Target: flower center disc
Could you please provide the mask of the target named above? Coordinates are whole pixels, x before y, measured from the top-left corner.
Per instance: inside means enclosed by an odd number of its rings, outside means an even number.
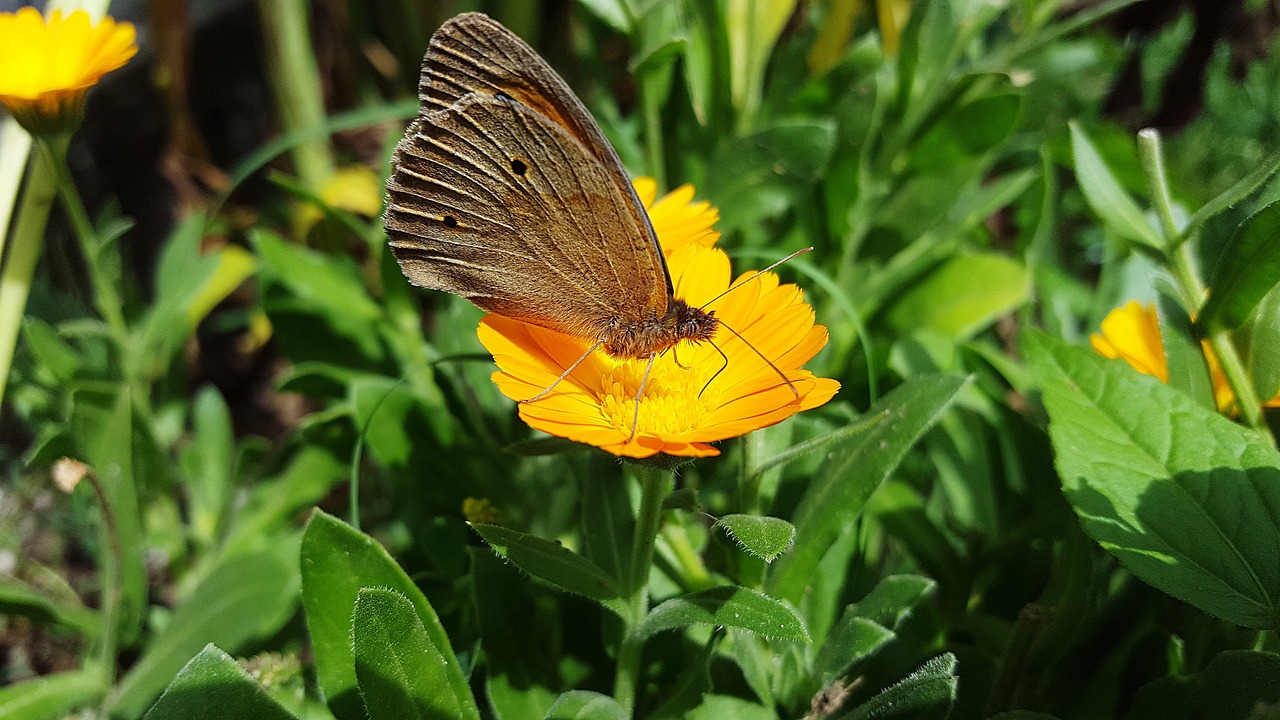
[[[640,390],[648,360],[644,359],[617,361],[612,368],[603,372],[598,399],[605,419],[616,429],[626,435],[631,435],[633,419],[637,436],[687,433],[699,427],[704,415],[715,408],[718,394],[714,383],[698,396],[716,369],[693,364],[686,370],[675,364],[670,352],[656,358],[640,399],[639,416],[636,420],[636,393]],[[683,344],[682,358],[695,355]]]

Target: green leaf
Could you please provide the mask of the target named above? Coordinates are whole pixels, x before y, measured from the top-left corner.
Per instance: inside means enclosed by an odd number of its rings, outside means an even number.
[[[958,341],[967,339],[1026,302],[1029,292],[1029,278],[1026,269],[1021,263],[993,253],[973,253],[953,257],[906,290],[888,312],[889,324],[903,333],[918,329],[926,329],[943,334]]]
[[[298,322],[307,318],[323,321],[323,326],[308,325],[297,327],[292,334],[287,327],[278,327],[274,338],[283,343],[289,356],[299,359],[322,359],[334,357],[334,341],[350,343],[350,349],[362,359],[379,359],[385,354],[376,330],[382,310],[364,288],[360,269],[349,257],[327,255],[291,244],[273,233],[259,231],[251,234],[251,241],[263,263],[262,278],[279,284],[289,291],[292,297],[281,297],[268,291],[263,303],[274,322],[279,318]],[[307,332],[313,328],[320,331],[297,337],[296,332]]]
[[[283,525],[328,494],[335,485],[349,478],[349,465],[334,456],[331,451],[318,445],[304,445],[288,461],[279,474],[267,480],[259,482],[250,490],[228,531],[225,551],[256,548],[261,539]]]
[[[139,636],[147,605],[146,573],[143,563],[145,544],[138,500],[136,461],[147,438],[142,430],[136,426],[130,392],[125,388],[115,395],[86,391],[73,392],[72,434],[97,473],[114,514],[121,553],[120,582],[120,599],[117,607],[121,642],[130,644]],[[183,661],[199,648],[194,648],[184,656]],[[180,665],[169,671],[170,676]]]
[[[724,695],[707,695],[702,703],[685,716],[685,720],[777,720],[778,716],[772,709],[740,698]]]
[[[480,625],[480,640],[486,659],[486,693],[496,715],[507,720],[541,720],[555,701],[558,692],[564,688],[558,670],[555,644],[560,638],[548,638],[545,631],[548,594],[556,591],[525,581],[520,573],[489,550],[479,547],[470,547],[476,608]]]
[[[1163,720],[1197,720],[1208,718],[1215,720],[1260,720],[1269,716],[1263,708],[1274,708],[1280,701],[1280,654],[1247,650],[1227,650],[1214,655],[1204,672],[1190,678],[1163,677],[1141,688],[1134,696],[1132,709],[1126,718],[1159,718]]]
[[[1280,169],[1280,150],[1269,156],[1251,172],[1222,193],[1201,207],[1190,219],[1187,226],[1188,231],[1197,227],[1205,221],[1221,213],[1250,195]]]
[[[808,633],[799,617],[783,603],[771,597],[743,587],[717,587],[668,600],[655,607],[641,623],[638,632],[642,637],[649,637],[660,632],[696,625],[709,625],[744,629],[771,638],[790,640],[809,640]]]
[[[1280,287],[1276,287],[1260,304],[1254,320],[1248,327],[1248,350],[1246,358],[1246,367],[1257,394],[1265,402],[1280,396]]]
[[[1275,628],[1280,601],[1280,526],[1280,454],[1250,431],[1197,404],[1186,395],[1131,369],[1128,365],[1035,333],[1026,336],[1026,354],[1041,375],[1057,467],[1067,496],[1089,534],[1137,576],[1161,590],[1229,622],[1255,628]]]
[[[786,521],[774,517],[739,514],[730,514],[719,518],[715,524],[725,529],[728,534],[736,540],[741,548],[767,562],[771,562],[790,547],[795,537],[795,527]]]
[[[835,126],[829,121],[806,121],[792,120],[725,143],[710,164],[718,170],[707,179],[705,194],[715,199],[721,210],[721,221],[716,227],[726,233],[749,226],[765,218],[779,215],[792,205],[799,190],[817,181],[828,164],[835,145]]]
[[[911,148],[912,163],[918,170],[931,171],[935,168],[953,165],[984,154],[1004,142],[1017,125],[1021,107],[1021,96],[1011,91],[980,96],[953,108],[938,122],[931,127]]]
[[[628,492],[628,485],[616,478],[600,477],[588,473],[579,487],[582,496],[580,516],[583,539],[582,543],[585,556],[618,582],[628,576],[630,561],[630,540],[633,534],[634,520]],[[663,510],[670,509],[664,500]]]
[[[1095,213],[1115,232],[1126,239],[1156,249],[1164,248],[1164,241],[1147,220],[1140,208],[1124,190],[1091,141],[1079,125],[1073,122],[1070,127],[1076,177],[1088,203]]]
[[[632,27],[629,18],[630,12],[627,8],[628,0],[577,0],[580,4],[599,19],[621,34],[630,35]]]
[[[814,674],[824,686],[841,677],[855,664],[871,656],[896,637],[894,632],[871,620],[858,616],[855,606],[849,606],[839,621],[835,624],[814,661]]]
[[[700,704],[703,698],[712,689],[711,664],[720,635],[712,632],[700,654],[692,659],[687,667],[678,675],[678,679],[673,686],[668,686],[663,693],[660,702],[646,713],[645,720],[684,720],[692,708]]]
[[[38,319],[30,318],[25,321],[23,327],[24,336],[39,366],[51,372],[56,380],[65,381],[73,378],[84,362],[80,353],[62,339],[53,328]]]
[[[236,651],[252,640],[272,635],[287,620],[296,602],[299,584],[297,568],[291,560],[293,543],[280,543],[277,548],[235,554],[222,559],[178,606],[167,624],[121,681],[117,709],[130,717],[140,716],[186,662],[210,642]]]
[[[897,629],[901,623],[913,610],[936,590],[938,583],[931,579],[916,575],[892,575],[884,578],[862,599],[849,607],[856,609],[857,616],[869,619],[889,629]]]
[[[61,625],[89,636],[100,634],[102,625],[102,618],[98,612],[70,600],[55,599],[11,576],[0,575],[0,614],[27,617],[37,623]]]
[[[357,681],[350,635],[354,608],[360,588],[385,587],[400,592],[413,604],[430,641],[446,660],[449,684],[462,709],[462,720],[478,720],[479,715],[469,688],[436,613],[420,590],[380,544],[371,538],[328,514],[317,511],[308,523],[302,542],[301,563],[304,609],[315,657],[317,681],[333,714],[340,720],[367,720],[363,704],[357,692]]]
[[[403,595],[392,590],[379,588],[364,588],[359,591],[353,612],[352,637],[355,670],[361,695],[370,720],[449,720],[463,716],[464,711],[450,685],[449,662],[455,663],[454,673],[460,673],[451,651],[449,659],[432,643],[411,602]]]
[[[575,690],[560,695],[547,713],[544,720],[629,720],[629,714],[611,697],[593,691]]]
[[[257,720],[295,720],[295,716],[287,711],[274,700],[227,654],[211,643],[184,666],[143,720],[220,720],[250,718]]]
[[[1211,331],[1238,328],[1250,319],[1259,303],[1280,281],[1280,200],[1264,207],[1240,224],[1224,249],[1210,282],[1210,294],[1201,311],[1200,322]]]
[[[353,379],[348,386],[357,425],[372,454],[383,464],[397,468],[428,467],[444,447],[451,445],[452,428],[446,409],[415,393],[410,386],[387,377],[365,375]]]
[[[1206,358],[1190,317],[1177,297],[1176,291],[1167,280],[1161,279],[1156,282],[1158,291],[1157,304],[1159,334],[1167,361],[1169,386],[1179,389],[1210,411],[1217,411],[1216,399]]]
[[[596,564],[555,542],[498,526],[472,523],[473,527],[494,551],[534,577],[562,590],[595,600],[621,617],[625,617],[626,608],[616,581]]]
[[[740,117],[741,126],[748,128],[760,105],[765,69],[772,51],[798,0],[725,0],[723,6],[729,53],[730,85],[732,102]]]
[[[849,438],[832,452],[828,460],[814,476],[795,512],[796,542],[794,550],[778,559],[767,578],[767,587],[777,596],[798,604],[826,550],[845,529],[852,527],[868,497],[895,469],[915,442],[938,420],[968,383],[967,379],[945,376],[921,376],[894,390],[870,408],[863,416],[875,423],[867,430]]]
[[[0,720],[56,720],[69,716],[74,710],[98,701],[106,690],[103,671],[93,666],[79,670],[57,673],[22,682],[11,684],[0,689]]]
[[[194,441],[182,459],[187,491],[190,503],[190,521],[192,536],[205,547],[211,546],[217,538],[224,512],[227,508],[229,498],[235,487],[232,465],[235,446],[230,410],[218,390],[211,386],[206,386],[197,393],[191,408]]]
[[[918,604],[934,591],[937,584],[928,578],[911,575],[898,575],[884,578],[860,601],[847,606],[839,622],[833,627],[816,656],[813,666],[818,680],[826,685],[846,674],[850,667],[872,655],[895,637],[894,631]]]
[[[930,660],[917,670],[899,682],[887,688],[841,717],[848,720],[887,720],[893,718],[910,718],[914,720],[946,720],[956,696],[958,680],[956,673],[957,662],[955,656],[950,653],[945,653]]]

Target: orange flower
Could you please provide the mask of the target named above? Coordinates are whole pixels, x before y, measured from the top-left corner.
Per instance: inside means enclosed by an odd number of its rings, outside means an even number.
[[[639,458],[660,454],[695,457],[720,454],[711,444],[780,422],[796,412],[825,404],[839,388],[837,381],[817,377],[801,367],[827,343],[827,329],[814,323],[814,314],[795,285],[781,285],[776,275],[767,272],[709,305],[717,316],[772,362],[774,368],[731,332],[721,326],[711,341],[729,358],[727,363],[710,343],[696,344],[686,341],[655,359],[640,402],[634,437],[635,399],[649,360],[615,358],[598,349],[541,400],[519,405],[520,417],[534,429],[600,447],[616,455]],[[691,203],[693,188],[686,186],[658,200],[651,180],[642,178],[635,183],[664,251],[677,297],[698,308],[730,287],[731,271],[727,255],[712,246],[719,235],[711,228],[719,213],[707,203]],[[492,377],[502,393],[514,400],[528,399],[547,389],[593,343],[491,313],[482,320],[477,334],[500,368]],[[738,283],[752,276],[753,272],[738,277]],[[783,383],[780,372],[796,390]]]
[[[1168,366],[1154,304],[1146,306],[1132,300],[1110,312],[1100,325],[1101,333],[1091,334],[1090,339],[1092,347],[1105,357],[1123,359],[1141,373],[1155,376],[1163,382],[1168,382]],[[1206,356],[1217,405],[1221,412],[1228,412],[1235,403],[1235,397],[1215,355],[1207,343],[1202,343],[1202,349]],[[1280,407],[1280,394],[1263,404],[1268,407]]]
[[[94,25],[85,11],[76,11],[64,18],[62,11],[54,11],[46,23],[40,12],[31,7],[23,7],[16,13],[0,13],[0,101],[23,126],[34,134],[44,134],[73,129],[78,125],[87,91],[107,73],[124,65],[137,51],[134,27],[128,23],[116,23],[109,17]]]

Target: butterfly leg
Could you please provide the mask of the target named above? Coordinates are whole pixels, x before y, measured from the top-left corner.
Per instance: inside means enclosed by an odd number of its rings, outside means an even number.
[[[518,401],[519,404],[531,403],[541,399],[546,396],[566,378],[599,347],[604,343],[603,337],[595,343],[588,349],[573,363],[548,387],[533,397],[523,400]]]
[[[674,363],[681,369],[686,371],[691,369],[691,367],[686,365],[679,360],[678,356],[678,352],[679,343],[671,347],[671,353]]]
[[[640,401],[647,383],[656,358],[656,353],[650,353],[644,374],[634,399],[635,407],[631,429],[630,433],[627,438],[626,442],[630,442],[635,436],[637,431],[640,406]]]

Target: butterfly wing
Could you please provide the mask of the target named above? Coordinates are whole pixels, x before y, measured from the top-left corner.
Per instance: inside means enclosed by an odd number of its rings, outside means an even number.
[[[419,95],[424,113],[445,109],[469,94],[505,95],[558,124],[579,141],[608,171],[611,180],[626,197],[637,222],[651,231],[647,215],[623,169],[620,159],[588,111],[561,77],[523,40],[499,23],[481,13],[463,13],[445,22],[433,36],[420,74]]]
[[[406,276],[417,285],[462,295],[485,310],[588,339],[601,339],[612,328],[665,314],[669,297],[663,284],[665,265],[651,250],[651,239],[634,220],[631,205],[594,154],[559,124],[510,97],[472,93],[441,109],[423,114],[411,126],[395,151],[395,170],[388,182],[388,204],[385,221],[391,247]]]
[[[501,108],[479,109],[476,98],[506,101],[528,126],[540,126],[538,143],[507,132],[483,145],[507,151],[506,164],[516,142],[539,146],[541,175],[514,176],[509,166],[502,177],[513,184],[497,194],[514,189],[565,198],[541,219],[551,223],[544,232],[526,226],[518,229],[524,237],[514,240],[495,233],[486,237],[500,256],[508,244],[524,255],[546,260],[540,266],[566,255],[577,256],[578,285],[590,285],[597,301],[607,303],[619,323],[666,313],[673,295],[670,277],[647,214],[624,171],[618,156],[590,115],[563,80],[525,42],[497,22],[479,13],[467,13],[450,19],[434,34],[424,62],[419,87],[422,109],[397,152],[397,168],[403,158],[433,158],[421,169],[429,179],[433,166],[446,166],[449,158],[413,149],[425,147],[421,141],[409,142],[414,135],[447,137],[437,127],[445,123],[454,132],[451,117],[478,116]],[[441,212],[470,196],[460,196],[397,169],[392,177],[408,204],[388,209],[389,229],[415,196],[434,203]],[[489,288],[494,296],[486,304],[472,296],[481,307],[512,316],[521,296],[500,296],[496,288]],[[611,266],[628,268],[621,286],[590,276],[602,255]],[[532,274],[525,286],[548,281],[547,292],[560,292],[560,272],[541,269]],[[591,201],[573,208],[584,189],[599,196],[608,194],[608,208],[599,208]],[[547,207],[546,199],[535,197],[515,207]],[[413,264],[426,276],[425,263],[438,262],[420,254]],[[562,162],[565,157],[574,162],[562,173],[545,161]],[[576,231],[591,229],[602,222],[611,223],[599,232],[583,235]],[[596,213],[606,220],[569,216],[564,213]],[[393,245],[412,246],[411,239],[403,236]],[[560,328],[563,318],[538,324]],[[538,180],[553,179],[562,184],[539,186]],[[578,242],[596,243],[596,248],[579,248]],[[551,247],[562,241],[570,242],[570,248]],[[395,253],[410,274],[399,249]],[[624,215],[616,217],[619,199]],[[425,231],[420,219],[412,225]],[[455,229],[436,227],[437,232]]]

